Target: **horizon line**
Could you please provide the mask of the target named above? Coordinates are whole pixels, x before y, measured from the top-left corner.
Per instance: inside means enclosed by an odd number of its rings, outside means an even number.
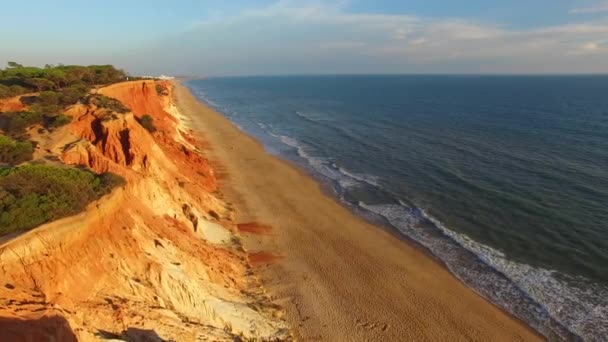
[[[263,77],[321,77],[344,76],[425,76],[455,76],[478,77],[565,77],[574,77],[578,76],[595,77],[604,77],[608,76],[608,72],[603,72],[599,73],[307,73],[263,74],[220,75],[178,75],[172,76],[179,80],[190,79],[227,78]]]

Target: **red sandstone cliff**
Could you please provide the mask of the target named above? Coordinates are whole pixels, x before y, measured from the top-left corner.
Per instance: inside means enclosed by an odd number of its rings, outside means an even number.
[[[212,169],[200,152],[202,145],[180,127],[172,101],[170,82],[137,81],[122,83],[99,89],[99,93],[121,100],[133,113],[108,115],[107,109],[81,104],[71,107],[66,113],[74,118],[67,128],[74,139],[54,150],[65,163],[87,167],[97,172],[109,171],[122,175],[127,181],[125,186],[89,206],[86,212],[44,225],[0,246],[0,340],[90,340],[117,338],[130,340],[158,338],[177,341],[234,340],[236,336],[266,339],[287,339],[289,335],[286,325],[279,317],[281,312],[270,303],[249,264],[247,255],[241,246],[229,207],[214,195],[216,180]],[[151,115],[158,130],[150,134],[136,120],[144,114]],[[168,88],[167,94],[156,93],[156,83]]]

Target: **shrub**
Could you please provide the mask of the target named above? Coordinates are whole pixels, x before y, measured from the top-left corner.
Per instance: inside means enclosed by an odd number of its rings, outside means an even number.
[[[152,133],[153,132],[154,132],[157,130],[155,126],[154,127],[153,119],[150,115],[146,114],[145,114],[138,120],[141,125],[147,130]]]
[[[76,103],[87,95],[89,91],[88,87],[82,84],[76,84],[71,86],[60,91],[61,96],[60,99],[60,103],[65,106],[68,106]]]
[[[32,95],[24,96],[26,95],[22,96],[19,99],[22,104],[26,106],[30,106],[35,105],[38,101],[38,96]]]
[[[52,91],[42,91],[36,96],[24,96],[20,99],[23,104],[31,107],[31,110],[41,112],[47,114],[57,112],[61,112],[65,107],[76,103],[88,93],[88,88],[84,86],[71,86],[71,87],[63,89],[58,92]]]
[[[0,99],[2,98],[6,98],[12,96],[10,88],[8,86],[0,84]]]
[[[111,192],[111,190],[117,187],[123,186],[126,184],[125,180],[121,176],[108,172],[99,175],[100,182],[101,180],[101,185],[97,191],[97,196],[102,196]]]
[[[91,202],[110,192],[112,187],[122,183],[122,178],[115,175],[96,175],[91,172],[74,168],[63,168],[44,165],[27,165],[19,167],[0,170],[0,234],[30,229],[41,224],[80,212]]]
[[[59,113],[63,112],[63,107],[59,105],[46,105],[36,104],[29,107],[30,111],[33,112],[37,113],[43,116],[47,116],[50,117],[55,116]]]
[[[155,89],[158,95],[165,96],[169,95],[168,90],[164,85],[160,84],[156,84],[155,87]]]
[[[56,87],[56,84],[52,81],[46,78],[39,77],[35,77],[33,78],[25,78],[25,82],[37,91],[41,91],[53,89]]]
[[[21,163],[32,159],[33,151],[34,151],[33,146],[30,142],[25,141],[25,142],[16,141],[4,135],[0,135],[0,163],[3,163],[11,165],[16,165]]]
[[[60,94],[56,92],[52,91],[43,91],[41,92],[40,92],[36,99],[36,103],[42,106],[48,106],[59,105],[59,100]]]
[[[45,126],[49,128],[54,128],[63,126],[71,122],[72,118],[73,117],[63,114],[59,114],[59,115],[52,117],[48,117],[48,122]]]
[[[19,85],[12,85],[9,87],[11,94],[11,96],[15,96],[28,93],[29,92],[31,92],[28,89]]]
[[[38,124],[42,122],[43,116],[40,112],[23,111],[21,112],[8,112],[0,113],[0,129],[5,132],[5,133],[14,137],[17,137],[25,133],[25,129],[33,125]]]
[[[35,111],[11,112],[0,113],[0,129],[6,134],[16,138],[23,137],[27,128],[36,124],[43,125],[46,129],[56,128],[67,124],[72,121],[72,117],[64,114],[56,114],[62,111],[59,106],[51,106],[41,107],[36,105],[31,108]]]
[[[88,105],[88,104],[92,104],[98,106],[96,107],[107,109],[111,111],[123,114],[131,111],[130,109],[117,99],[109,97],[99,94],[91,94],[85,98],[84,103]]]

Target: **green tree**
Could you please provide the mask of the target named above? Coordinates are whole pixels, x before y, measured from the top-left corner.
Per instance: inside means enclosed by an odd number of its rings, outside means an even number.
[[[89,88],[82,84],[75,84],[61,90],[60,93],[60,103],[65,106],[71,105],[77,103],[81,99],[85,97],[89,92]]]
[[[52,91],[42,91],[38,96],[36,102],[41,105],[44,106],[58,105],[60,102],[60,94],[56,92]]]
[[[45,78],[51,81],[56,85],[61,88],[66,86],[67,84],[67,80],[66,73],[60,69],[52,68],[53,69],[46,70],[43,74],[44,78]]]

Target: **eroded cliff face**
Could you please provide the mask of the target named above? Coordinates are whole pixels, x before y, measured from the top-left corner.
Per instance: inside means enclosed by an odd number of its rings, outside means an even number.
[[[124,114],[108,113],[108,109],[87,105],[75,105],[66,112],[74,118],[69,128],[76,138],[62,148],[59,156],[65,163],[90,168],[97,172],[111,171],[125,177],[127,184],[92,205],[83,213],[44,225],[0,246],[0,340],[82,340],[115,339],[134,340],[147,338],[180,341],[233,340],[237,337],[271,340],[290,338],[289,331],[281,318],[282,312],[270,302],[251,268],[246,251],[242,248],[230,207],[216,196],[216,180],[212,169],[200,152],[203,147],[179,124],[171,94],[171,84],[167,82],[136,81],[122,83],[99,89],[99,93],[121,100],[132,112]],[[144,114],[151,115],[158,130],[150,134],[136,120]],[[164,94],[156,91],[157,83],[168,89]]]

